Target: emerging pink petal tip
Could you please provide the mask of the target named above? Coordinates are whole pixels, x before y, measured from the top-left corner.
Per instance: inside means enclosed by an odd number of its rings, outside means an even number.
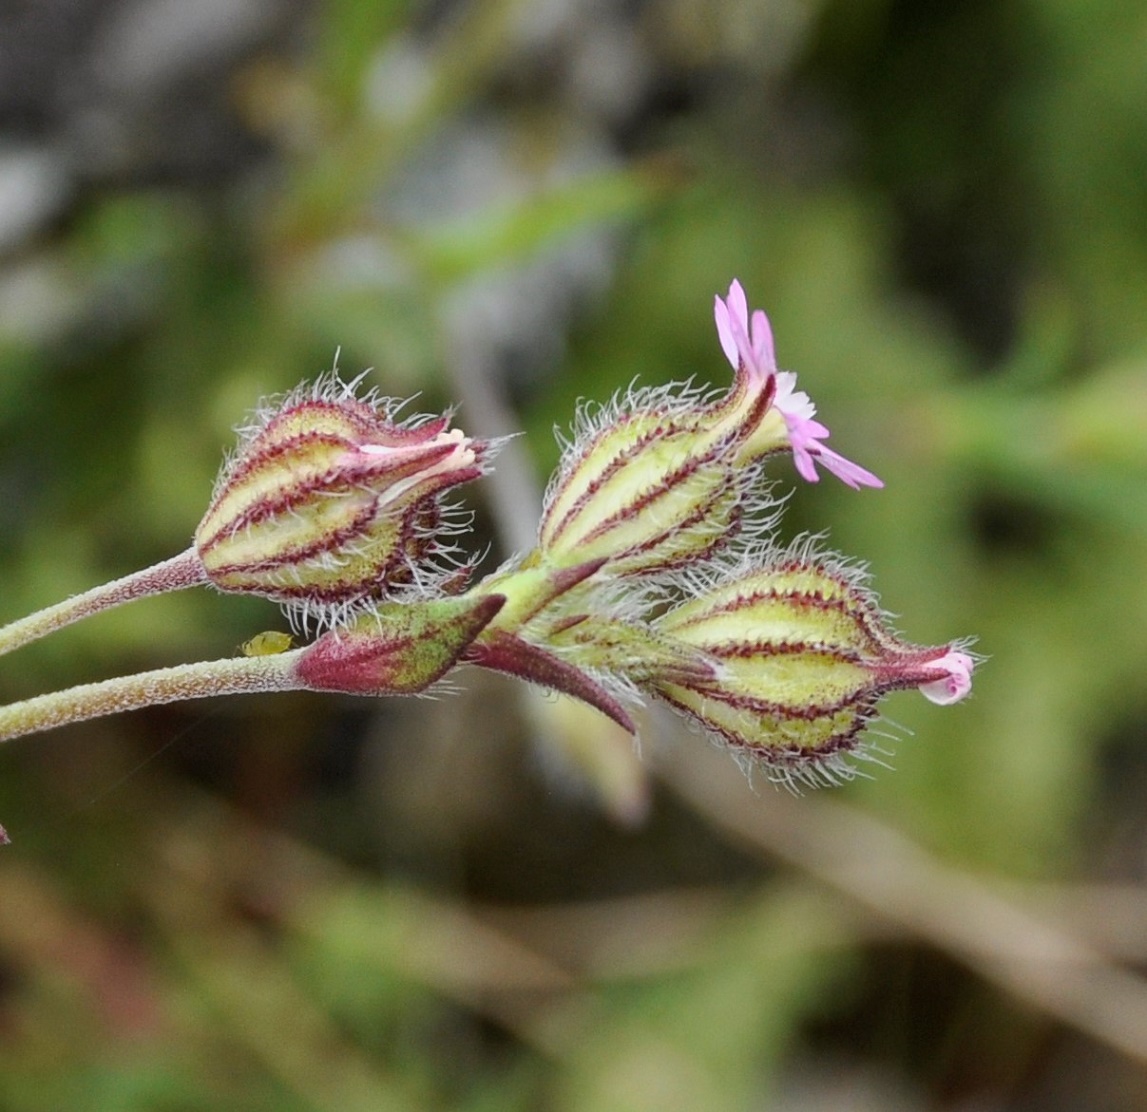
[[[943,678],[921,685],[919,689],[923,695],[933,703],[943,706],[958,702],[970,692],[972,684],[972,674],[975,664],[974,659],[969,654],[958,651],[951,651],[934,662],[931,667],[946,669],[947,674]]]
[[[771,327],[763,310],[755,310],[750,317],[746,296],[740,282],[735,280],[731,283],[726,300],[715,297],[714,313],[720,344],[726,357],[736,371],[743,369],[752,379],[765,380],[776,373],[775,355]]]

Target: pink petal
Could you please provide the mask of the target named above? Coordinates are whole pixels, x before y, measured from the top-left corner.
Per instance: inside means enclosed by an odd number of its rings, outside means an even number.
[[[759,370],[772,374],[776,374],[776,363],[773,336],[767,316],[763,310],[755,310],[752,316],[751,323],[751,338],[755,361]]]
[[[759,384],[766,383],[776,372],[776,366],[772,333],[766,314],[761,310],[755,310],[750,320],[746,295],[739,281],[735,280],[730,285],[726,299],[715,297],[714,314],[720,343],[727,359],[739,374],[742,370]]]
[[[813,458],[809,451],[802,444],[799,448],[794,446],[793,453],[794,463],[798,472],[807,482],[818,482],[820,476],[816,470]]]
[[[747,329],[747,321],[730,310],[729,324],[731,336],[734,342],[738,357],[737,367],[743,366],[752,373],[755,369],[755,355]]]
[[[726,304],[720,297],[715,296],[714,315],[720,343],[726,357],[735,370],[739,367],[739,356],[737,347],[731,327],[729,311]]]
[[[944,678],[921,685],[919,689],[924,696],[937,705],[949,705],[962,699],[971,691],[974,660],[969,654],[957,651],[951,651],[931,664],[931,667],[946,669],[948,673]]]
[[[727,302],[731,315],[740,323],[742,330],[748,330],[748,314],[747,299],[743,288],[738,280],[734,279],[731,283],[727,297]]]
[[[826,447],[819,446],[815,456],[821,464],[853,489],[858,489],[862,486],[882,488],[885,484],[874,474]]]

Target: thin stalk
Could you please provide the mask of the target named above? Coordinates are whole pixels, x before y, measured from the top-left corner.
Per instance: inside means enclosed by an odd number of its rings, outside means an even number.
[[[164,703],[221,695],[294,690],[304,688],[294,673],[294,665],[304,650],[299,649],[277,655],[230,658],[175,666],[73,687],[65,690],[35,697],[0,708],[0,742],[67,724]]]
[[[139,598],[183,589],[205,583],[206,576],[196,551],[192,548],[173,558],[85,592],[0,628],[0,654],[8,653],[28,643],[82,619]]]

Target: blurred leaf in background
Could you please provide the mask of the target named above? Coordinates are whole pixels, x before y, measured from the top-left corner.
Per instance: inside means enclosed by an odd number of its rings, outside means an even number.
[[[0,10],[0,621],[184,549],[236,424],[257,401],[338,364],[427,409],[461,402],[458,423],[476,436],[522,430],[474,505],[491,562],[529,545],[542,486],[579,397],[603,401],[632,380],[726,382],[711,302],[737,276],[772,318],[781,366],[800,372],[841,450],[885,479],[881,493],[800,484],[788,504],[785,532],[831,529],[832,546],[866,559],[906,635],[925,644],[975,631],[986,655],[973,702],[946,712],[909,698],[889,704],[889,771],[823,799],[754,792],[724,758],[656,713],[643,721],[642,766],[620,753],[610,726],[475,674],[458,697],[406,705],[293,695],[156,709],[15,743],[0,753],[0,815],[15,844],[0,853],[0,1105],[16,1110],[345,1109],[1141,1109],[1147,1102],[1147,984],[1131,969],[1145,961],[1147,541],[1147,12],[1117,2],[937,5],[813,0],[475,0],[423,5],[355,0],[55,0]],[[5,658],[0,695],[7,700],[137,668],[230,653],[278,618],[266,603],[187,592],[104,616]]]

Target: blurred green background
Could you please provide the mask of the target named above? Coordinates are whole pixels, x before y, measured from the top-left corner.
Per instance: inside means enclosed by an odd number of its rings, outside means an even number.
[[[432,410],[460,402],[459,424],[475,435],[525,430],[472,500],[491,562],[528,543],[540,490],[579,398],[605,399],[631,381],[728,381],[712,323],[712,298],[736,275],[772,317],[781,365],[799,371],[841,451],[884,477],[886,490],[851,492],[833,479],[794,490],[783,532],[831,530],[831,545],[866,561],[906,636],[927,644],[974,633],[987,656],[972,701],[944,711],[908,694],[887,701],[890,770],[841,790],[794,798],[743,778],[727,758],[658,713],[645,719],[640,764],[601,719],[475,673],[455,698],[405,703],[284,695],[166,707],[25,739],[0,748],[0,816],[14,840],[0,855],[0,1110],[601,1110],[1142,1110],[1147,1098],[1147,755],[1147,7],[1118,0],[930,3],[865,0],[446,0],[425,4],[352,0],[45,0],[0,8],[0,622],[183,550],[203,510],[232,428],[255,403],[333,365]],[[0,662],[3,701],[132,670],[233,653],[252,633],[284,625],[273,605],[200,591],[140,603],[60,633]]]

